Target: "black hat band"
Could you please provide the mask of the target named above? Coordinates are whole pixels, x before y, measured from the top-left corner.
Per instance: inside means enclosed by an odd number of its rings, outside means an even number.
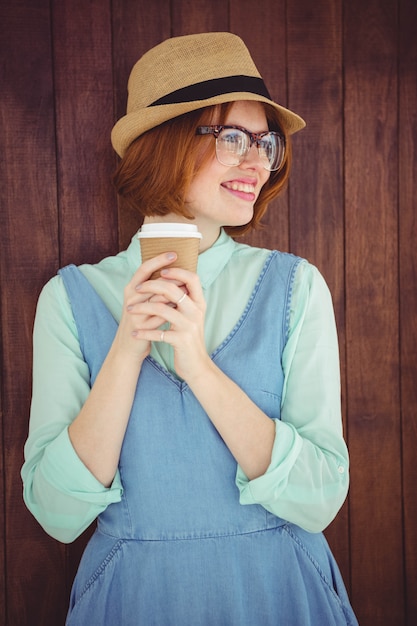
[[[262,78],[242,75],[237,75],[209,80],[194,84],[188,86],[174,91],[160,98],[149,105],[150,107],[154,106],[189,102],[208,99],[228,93],[243,92],[253,93],[262,96],[271,100],[271,97]]]

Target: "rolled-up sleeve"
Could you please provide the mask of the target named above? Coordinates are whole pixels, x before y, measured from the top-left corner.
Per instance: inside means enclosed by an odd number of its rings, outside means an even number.
[[[341,412],[339,351],[332,301],[329,290],[319,270],[304,261],[298,268],[293,293],[289,336],[282,357],[282,363],[285,377],[281,410],[281,420],[275,420],[275,440],[270,464],[265,474],[249,481],[239,466],[236,478],[241,504],[259,504],[272,513],[311,532],[320,532],[333,520],[347,496],[349,481],[349,467],[348,452],[343,436]]]
[[[34,328],[33,357],[33,390],[29,434],[25,447],[25,461],[22,468],[23,496],[28,508],[48,534],[65,543],[71,542],[85,530],[108,505],[121,500],[122,486],[118,472],[110,487],[106,488],[96,479],[78,457],[68,436],[68,426],[78,414],[90,391],[90,379],[88,367],[81,353],[74,321],[65,289],[60,278],[56,277],[45,286],[39,298]]]

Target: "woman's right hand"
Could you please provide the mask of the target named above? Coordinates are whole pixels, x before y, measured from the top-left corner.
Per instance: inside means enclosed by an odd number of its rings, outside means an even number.
[[[155,330],[166,322],[159,316],[150,315],[142,310],[140,304],[149,301],[149,293],[142,293],[138,290],[143,283],[149,280],[150,276],[156,271],[168,266],[175,261],[177,257],[174,252],[168,252],[157,256],[143,263],[137,270],[129,283],[125,286],[124,295],[123,308],[118,330],[114,341],[113,348],[142,361],[149,355],[151,347],[151,341],[138,339],[136,337],[138,330]],[[165,280],[162,277],[155,280]],[[153,302],[158,296],[153,296]],[[166,302],[167,305],[171,303]]]

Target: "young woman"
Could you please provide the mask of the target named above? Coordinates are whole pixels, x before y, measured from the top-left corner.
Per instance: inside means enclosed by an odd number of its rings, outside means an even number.
[[[171,266],[176,257],[172,251],[142,263],[136,235],[127,250],[96,265],[67,266],[46,285],[39,300],[34,333],[34,382],[30,430],[22,473],[26,504],[48,533],[65,543],[73,540],[97,517],[97,529],[85,550],[73,588],[67,625],[127,625],[236,626],[357,624],[340,573],[321,531],[332,521],[346,498],[348,486],[348,455],[342,433],[337,339],[331,297],[318,269],[294,255],[238,244],[232,238],[258,225],[269,203],[284,187],[290,171],[290,135],[305,126],[301,118],[272,101],[243,41],[230,33],[210,33],[169,39],[144,55],[131,71],[127,114],[112,129],[113,146],[122,158],[114,179],[119,194],[142,214],[145,222],[179,222],[195,224],[202,235],[197,273]],[[161,278],[150,280],[153,271],[161,269]]]

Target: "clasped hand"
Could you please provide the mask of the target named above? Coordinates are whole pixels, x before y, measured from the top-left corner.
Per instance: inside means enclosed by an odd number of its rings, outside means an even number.
[[[187,381],[191,376],[198,375],[199,367],[208,357],[204,340],[204,322],[206,306],[199,278],[195,273],[178,268],[168,267],[177,257],[172,252],[158,256],[143,263],[136,272],[124,291],[123,311],[116,339],[117,344],[120,349],[140,360],[144,359],[150,352],[151,342],[164,341],[174,347],[174,364],[177,375]],[[156,270],[161,270],[161,277],[153,280],[148,279]],[[169,322],[169,328],[162,333],[161,326]]]

